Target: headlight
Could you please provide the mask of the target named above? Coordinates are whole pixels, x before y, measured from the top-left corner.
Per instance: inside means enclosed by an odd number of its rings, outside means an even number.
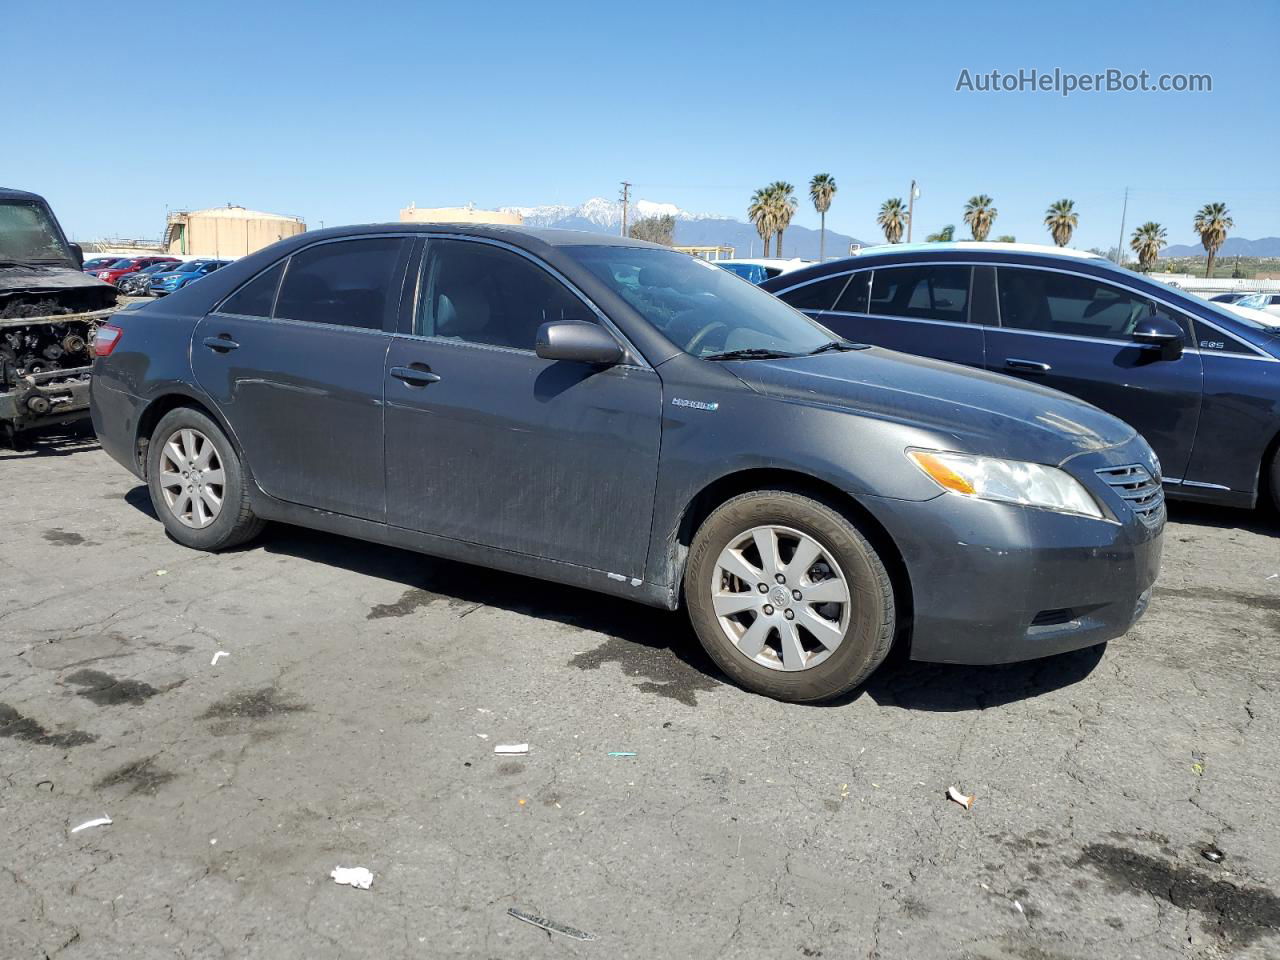
[[[1058,468],[1040,464],[929,450],[909,449],[906,454],[916,466],[946,491],[974,498],[1030,506],[1100,519],[1104,516],[1097,502],[1075,478]]]

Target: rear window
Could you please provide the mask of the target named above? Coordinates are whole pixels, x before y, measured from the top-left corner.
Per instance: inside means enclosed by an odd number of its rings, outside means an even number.
[[[813,312],[827,311],[831,309],[849,281],[849,276],[846,274],[818,280],[784,292],[779,296],[782,300],[797,309]]]

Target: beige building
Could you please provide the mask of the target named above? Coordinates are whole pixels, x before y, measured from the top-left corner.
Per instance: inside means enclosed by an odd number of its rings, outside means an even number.
[[[418,208],[412,202],[409,207],[400,210],[400,222],[437,223],[464,223],[520,225],[523,219],[519,213],[502,211],[479,210],[471,206],[442,208]]]
[[[299,218],[251,210],[234,205],[197,211],[177,211],[169,214],[163,245],[167,254],[224,258],[245,256],[284,238],[300,234],[306,230],[306,224]]]

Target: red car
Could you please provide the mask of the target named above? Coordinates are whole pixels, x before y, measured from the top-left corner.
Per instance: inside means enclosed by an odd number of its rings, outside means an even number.
[[[99,278],[114,285],[118,285],[120,280],[125,276],[138,270],[156,263],[179,263],[178,258],[163,256],[150,256],[119,259],[106,268],[98,271],[94,274]]]

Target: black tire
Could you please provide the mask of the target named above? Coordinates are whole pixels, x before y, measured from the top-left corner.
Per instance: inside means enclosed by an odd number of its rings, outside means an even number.
[[[1277,444],[1276,449],[1273,453],[1269,470],[1269,483],[1270,497],[1273,510],[1280,515],[1280,444]]]
[[[835,698],[861,684],[886,658],[893,641],[896,623],[895,600],[890,576],[874,547],[849,518],[824,503],[792,491],[774,489],[745,493],[721,505],[704,521],[694,537],[684,579],[685,596],[691,622],[704,648],[726,674],[745,688],[779,700],[794,702],[814,702]],[[824,660],[811,667],[795,671],[774,669],[746,656],[725,633],[713,606],[712,585],[721,553],[735,540],[754,528],[769,525],[789,528],[812,538],[833,558],[844,576],[850,598],[848,623],[841,640]]]
[[[205,414],[195,409],[180,407],[168,412],[155,427],[147,451],[147,468],[148,484],[153,507],[171,537],[184,546],[203,551],[216,551],[240,545],[256,537],[266,524],[254,515],[249,506],[248,489],[249,479],[237,452],[218,424]],[[184,523],[170,506],[161,486],[161,458],[167,441],[184,428],[197,431],[211,442],[225,478],[221,488],[221,508],[207,526],[197,528]]]

